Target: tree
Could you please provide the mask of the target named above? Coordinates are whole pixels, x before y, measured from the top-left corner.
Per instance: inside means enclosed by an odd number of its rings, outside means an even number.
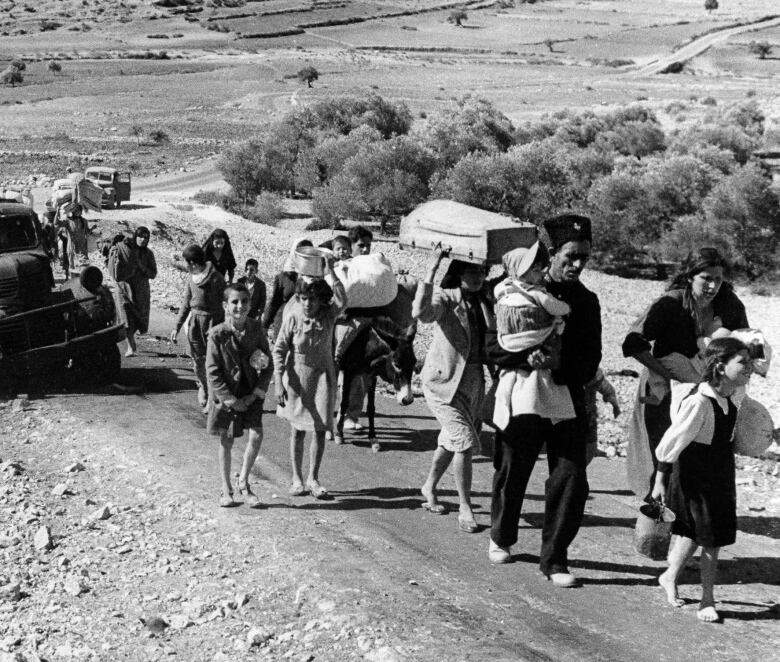
[[[128,135],[136,138],[139,144],[140,145],[143,134],[144,133],[144,129],[142,125],[137,123],[133,123],[128,129]]]
[[[378,130],[384,139],[408,133],[412,123],[412,115],[407,105],[402,102],[393,103],[372,92],[363,97],[349,96],[329,97],[299,112],[299,120],[311,130],[317,130],[328,133],[337,133],[346,135],[358,127],[366,125]]]
[[[550,53],[554,53],[554,46],[555,42],[550,38],[548,38],[543,41],[543,43],[548,49]]]
[[[705,10],[706,10],[711,13],[713,11],[719,8],[719,5],[718,0],[705,0],[704,6]]]
[[[21,84],[23,81],[23,76],[21,72],[13,67],[10,67],[2,72],[1,78],[4,85],[11,85],[13,88],[17,83]]]
[[[462,22],[467,20],[468,16],[466,12],[462,9],[458,9],[451,12],[448,17],[447,21],[454,24],[457,27],[463,27]]]
[[[312,66],[306,66],[298,71],[297,76],[301,81],[306,83],[309,88],[311,88],[314,81],[318,80],[319,74],[317,70]]]
[[[60,73],[62,71],[62,67],[60,63],[54,60],[50,60],[47,65],[47,69],[54,74]]]
[[[757,55],[759,59],[764,60],[770,53],[773,47],[773,45],[766,41],[759,42],[751,41],[748,47],[750,53]]]
[[[149,131],[148,136],[148,140],[153,144],[158,145],[170,142],[169,134],[162,129],[157,128]]]
[[[18,71],[21,72],[26,70],[26,63],[19,58],[13,58],[9,64],[9,67]]]

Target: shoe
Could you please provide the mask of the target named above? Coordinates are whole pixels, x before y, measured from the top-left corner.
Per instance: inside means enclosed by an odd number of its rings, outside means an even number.
[[[578,586],[579,582],[575,576],[568,572],[558,572],[545,575],[547,579],[552,582],[554,586],[562,588],[570,588]]]
[[[511,547],[502,547],[493,542],[491,538],[489,545],[488,556],[491,563],[496,564],[505,564],[510,562],[511,558]]]
[[[232,492],[225,494],[224,492],[221,496],[219,502],[219,506],[224,508],[233,506],[235,503],[233,499],[233,493]]]
[[[343,428],[347,430],[359,431],[364,429],[362,425],[359,421],[349,418],[345,418]]]
[[[468,533],[473,533],[477,532],[479,528],[476,522],[473,517],[458,517],[458,526],[459,530]]]

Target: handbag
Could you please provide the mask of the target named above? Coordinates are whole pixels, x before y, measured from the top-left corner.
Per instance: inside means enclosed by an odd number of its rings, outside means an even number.
[[[663,560],[667,558],[672,532],[672,526],[676,518],[675,514],[660,501],[652,500],[650,502],[642,505],[635,525],[634,544],[636,552],[653,560]]]

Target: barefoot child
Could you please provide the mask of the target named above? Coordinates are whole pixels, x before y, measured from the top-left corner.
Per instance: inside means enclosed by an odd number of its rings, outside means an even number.
[[[669,555],[669,567],[657,580],[665,590],[669,604],[678,608],[685,603],[678,595],[677,582],[680,573],[700,545],[702,549],[700,562],[702,597],[697,615],[700,621],[715,622],[720,618],[715,606],[713,591],[716,578],[718,553],[721,547],[735,543],[736,536],[736,499],[734,454],[732,438],[738,410],[730,398],[738,388],[746,385],[752,372],[752,366],[747,345],[734,338],[719,338],[711,341],[704,353],[704,381],[694,387],[672,415],[672,423],[655,450],[659,465],[651,497],[663,499],[676,516],[672,531],[677,536]]]
[[[345,306],[346,296],[342,283],[333,276],[332,265],[329,261],[326,267],[325,279],[298,278],[295,285],[296,295],[286,307],[273,350],[275,386],[279,407],[277,413],[291,423],[290,449],[292,468],[291,496],[300,496],[308,490],[314,498],[326,498],[327,492],[318,481],[319,471],[324,449],[325,433],[332,429],[336,390],[336,370],[333,358],[334,327],[336,319]],[[301,470],[304,438],[307,430],[313,433],[310,449],[309,473],[304,487]]]
[[[255,506],[258,501],[249,484],[249,474],[260,450],[262,439],[262,423],[263,403],[273,370],[270,359],[270,349],[262,323],[249,317],[250,297],[247,287],[242,282],[227,286],[224,296],[225,321],[209,330],[206,360],[209,390],[207,425],[208,433],[221,437],[219,455],[222,484],[221,507],[233,506],[233,492],[231,482],[231,453],[234,438],[243,436],[243,428],[249,428],[249,435],[238,482],[238,490]]]

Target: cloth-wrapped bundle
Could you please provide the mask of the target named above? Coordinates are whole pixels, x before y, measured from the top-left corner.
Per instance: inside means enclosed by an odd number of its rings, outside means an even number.
[[[398,285],[393,269],[386,257],[379,252],[366,255],[360,255],[352,258],[349,262],[347,269],[338,275],[346,277],[343,283],[345,288],[349,308],[373,308],[389,305],[397,295]]]

